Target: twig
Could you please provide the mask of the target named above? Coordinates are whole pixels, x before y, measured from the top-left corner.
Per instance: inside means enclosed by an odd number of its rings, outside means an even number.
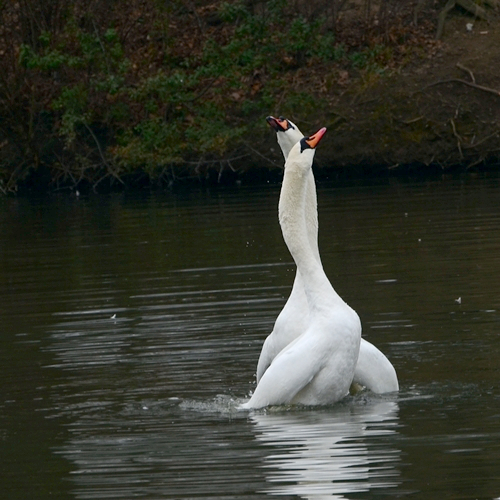
[[[497,131],[487,136],[478,142],[474,144],[466,145],[462,148],[466,149],[470,149],[475,148],[487,141],[493,137],[498,136],[500,133],[500,131]]]
[[[412,124],[417,122],[423,119],[424,117],[425,116],[420,116],[418,117],[413,119],[407,120],[403,120],[400,122],[406,125]]]
[[[107,168],[109,173],[114,177],[121,183],[124,184],[124,182],[119,176],[119,175],[114,172],[111,167],[108,163],[105,158],[99,142],[97,138],[91,129],[86,123],[82,121],[82,122],[89,132],[93,138],[96,144],[100,154],[102,160],[104,164]]]
[[[460,83],[473,88],[499,96],[500,96],[500,91],[471,82],[465,80],[453,78],[452,79],[442,80],[432,83],[424,87],[422,90],[438,85],[442,84],[451,83]]]
[[[220,169],[218,175],[218,181],[216,182],[220,183],[223,171],[224,171],[224,165],[222,161],[220,163]]]
[[[192,162],[193,164],[196,163],[196,167],[195,167],[194,171],[198,176],[199,178],[200,174],[200,168],[202,164],[202,158],[201,158],[197,161],[199,162]]]
[[[142,10],[138,16],[136,16],[136,19],[132,21],[129,28],[126,30],[122,38],[122,44],[124,44],[130,32],[134,26],[136,24],[137,24],[144,15],[145,11],[145,6],[146,2],[143,2],[142,9]]]
[[[204,29],[203,24],[200,18],[196,9],[196,7],[192,1],[188,0],[187,3],[188,5],[191,9],[197,22],[200,32],[203,36],[204,32]]]
[[[62,172],[57,178],[57,182],[58,182],[61,175],[63,176],[63,180],[65,180],[69,177],[73,183],[73,186],[76,186],[78,183],[76,179],[73,175],[69,169],[70,168],[65,166],[60,163],[61,168],[57,169]]]
[[[100,36],[96,25],[94,20],[93,19],[92,23],[95,33],[105,59],[107,70],[109,74],[110,72],[110,65],[108,59],[108,55],[105,48]]]
[[[195,101],[204,95],[213,85],[220,77],[220,75],[218,75],[211,80],[204,89],[203,89],[196,95],[189,99],[186,99],[183,104],[190,103]]]
[[[220,159],[214,160],[205,160],[201,159],[197,161],[184,161],[181,163],[188,165],[196,165],[195,171],[198,170],[201,165],[204,164],[208,165],[213,164],[219,163],[221,161]],[[243,154],[241,155],[235,156],[228,159],[232,161],[244,158],[250,156],[247,154]],[[225,161],[229,161],[227,160],[222,160]]]
[[[24,167],[26,163],[26,160],[15,167],[14,171],[12,172],[7,181],[5,189],[9,192],[15,192],[17,189],[17,180],[22,176],[18,176],[18,172],[22,172]]]
[[[226,160],[225,160],[228,165],[232,171],[236,173],[236,169],[232,166],[230,159]]]
[[[468,165],[467,164],[466,170],[467,170],[476,166],[477,165],[482,163],[483,161],[484,163],[484,158],[481,157],[472,163]]]
[[[258,151],[252,147],[246,142],[244,142],[245,146],[250,149],[253,153],[262,158],[270,163],[274,166],[276,166],[276,162],[265,156]]]
[[[469,73],[469,77],[470,76],[473,83],[475,84],[476,82],[473,72],[469,69],[463,65],[459,62],[456,65],[458,68],[463,70]]]
[[[94,140],[96,144],[102,160],[104,164],[104,165],[108,166],[108,164],[104,156],[99,142],[97,138],[90,127],[82,120],[82,122],[85,127],[91,135]]]
[[[460,153],[460,158],[462,159],[464,158],[462,150],[461,145],[462,138],[460,136],[457,132],[454,120],[452,119],[454,118],[450,118],[450,121],[452,128],[454,136],[457,138],[457,146]]]
[[[101,183],[104,179],[110,175],[110,173],[108,172],[94,183],[93,188],[92,188],[94,192],[96,192],[96,188],[99,183]]]

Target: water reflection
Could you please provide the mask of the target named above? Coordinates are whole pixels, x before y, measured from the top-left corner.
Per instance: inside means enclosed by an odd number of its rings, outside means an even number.
[[[297,495],[305,499],[343,499],[345,494],[365,492],[378,488],[389,488],[398,486],[401,482],[398,467],[401,451],[395,447],[394,440],[398,426],[398,404],[394,401],[369,401],[364,404],[351,400],[326,411],[309,411],[288,413],[255,413],[250,417],[255,425],[256,439],[270,449],[265,461],[266,477],[270,485],[264,492],[272,496]]]

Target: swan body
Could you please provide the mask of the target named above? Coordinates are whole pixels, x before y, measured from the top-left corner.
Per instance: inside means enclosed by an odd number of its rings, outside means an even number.
[[[300,272],[298,269],[290,296],[276,321],[272,332],[265,340],[259,359],[257,367],[257,385],[273,360],[283,349],[304,332],[309,322],[309,308]],[[358,361],[355,370],[353,383],[363,386],[377,394],[398,391],[399,385],[396,371],[386,356],[376,347],[365,339],[361,339]],[[318,243],[318,222],[316,188],[312,168],[306,172],[305,201],[305,212],[307,235],[307,239],[317,261],[321,264]],[[304,137],[298,127],[292,121],[282,118],[268,117],[267,120],[277,133],[277,140],[286,161],[293,146]]]
[[[334,403],[347,395],[353,378],[358,356],[361,337],[361,323],[355,311],[346,304],[334,290],[324,272],[320,262],[308,241],[306,207],[307,187],[316,145],[327,130],[322,129],[313,136],[302,139],[293,146],[287,158],[279,203],[279,219],[285,241],[295,262],[302,281],[303,289],[308,307],[308,320],[304,331],[281,350],[263,373],[251,398],[242,408],[259,408],[271,405],[290,404],[321,405]]]

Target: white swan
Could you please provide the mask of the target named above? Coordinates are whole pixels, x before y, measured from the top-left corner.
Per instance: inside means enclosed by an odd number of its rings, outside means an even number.
[[[308,181],[316,146],[327,130],[323,128],[312,136],[303,138],[293,146],[288,156],[279,202],[279,219],[285,241],[296,264],[302,280],[309,311],[308,323],[305,331],[283,349],[273,360],[262,376],[251,398],[242,408],[261,408],[269,405],[290,404],[320,405],[334,403],[347,394],[352,381],[358,357],[361,334],[361,326],[359,318],[355,311],[347,305],[333,289],[308,241],[306,214],[306,197]]]
[[[309,311],[300,273],[297,271],[291,294],[283,309],[276,320],[273,330],[264,343],[257,366],[257,383],[273,360],[280,351],[304,331],[309,320]],[[361,339],[360,350],[355,372],[353,383],[363,386],[377,394],[398,391],[399,387],[397,375],[393,366],[386,356],[376,347],[365,339]],[[316,259],[321,263],[318,245],[318,222],[316,189],[313,172],[309,170],[306,183],[305,215],[306,219],[308,240]],[[304,137],[302,133],[294,123],[282,117],[276,118],[271,116],[266,119],[277,134],[277,140],[286,161],[293,146]]]
[[[278,353],[293,340],[305,331],[309,322],[309,310],[300,271],[297,269],[292,289],[288,299],[277,318],[272,332],[265,340],[257,365],[256,379],[258,384],[262,376]],[[318,226],[316,188],[313,174],[311,169],[308,170],[306,184],[306,208],[304,212],[306,219],[308,241],[317,261],[320,262],[319,249],[317,240]],[[292,122],[281,118],[268,117],[267,121],[277,132],[277,139],[286,160],[292,147],[304,136]]]

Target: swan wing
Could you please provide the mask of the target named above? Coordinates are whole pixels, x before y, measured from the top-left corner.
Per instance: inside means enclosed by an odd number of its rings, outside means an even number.
[[[266,370],[259,382],[249,402],[241,406],[245,408],[260,408],[271,405],[278,405],[291,403],[296,395],[313,380],[323,367],[320,360],[322,356],[315,352],[314,346],[308,345],[307,339],[304,334],[293,342],[279,353]]]
[[[297,272],[292,291],[285,305],[276,320],[272,331],[266,339],[262,348],[257,367],[257,383],[258,383],[274,358],[293,341],[299,337],[307,329],[309,322],[309,309],[301,278]]]
[[[364,386],[373,392],[380,394],[399,390],[399,385],[397,375],[393,366],[389,360],[379,349],[369,342],[362,338],[357,364],[355,370],[353,382]]]
[[[257,366],[256,377],[257,383],[258,385],[262,377],[270,365],[273,359],[275,354],[274,343],[274,338],[271,333],[266,339],[263,345],[259,358]]]

